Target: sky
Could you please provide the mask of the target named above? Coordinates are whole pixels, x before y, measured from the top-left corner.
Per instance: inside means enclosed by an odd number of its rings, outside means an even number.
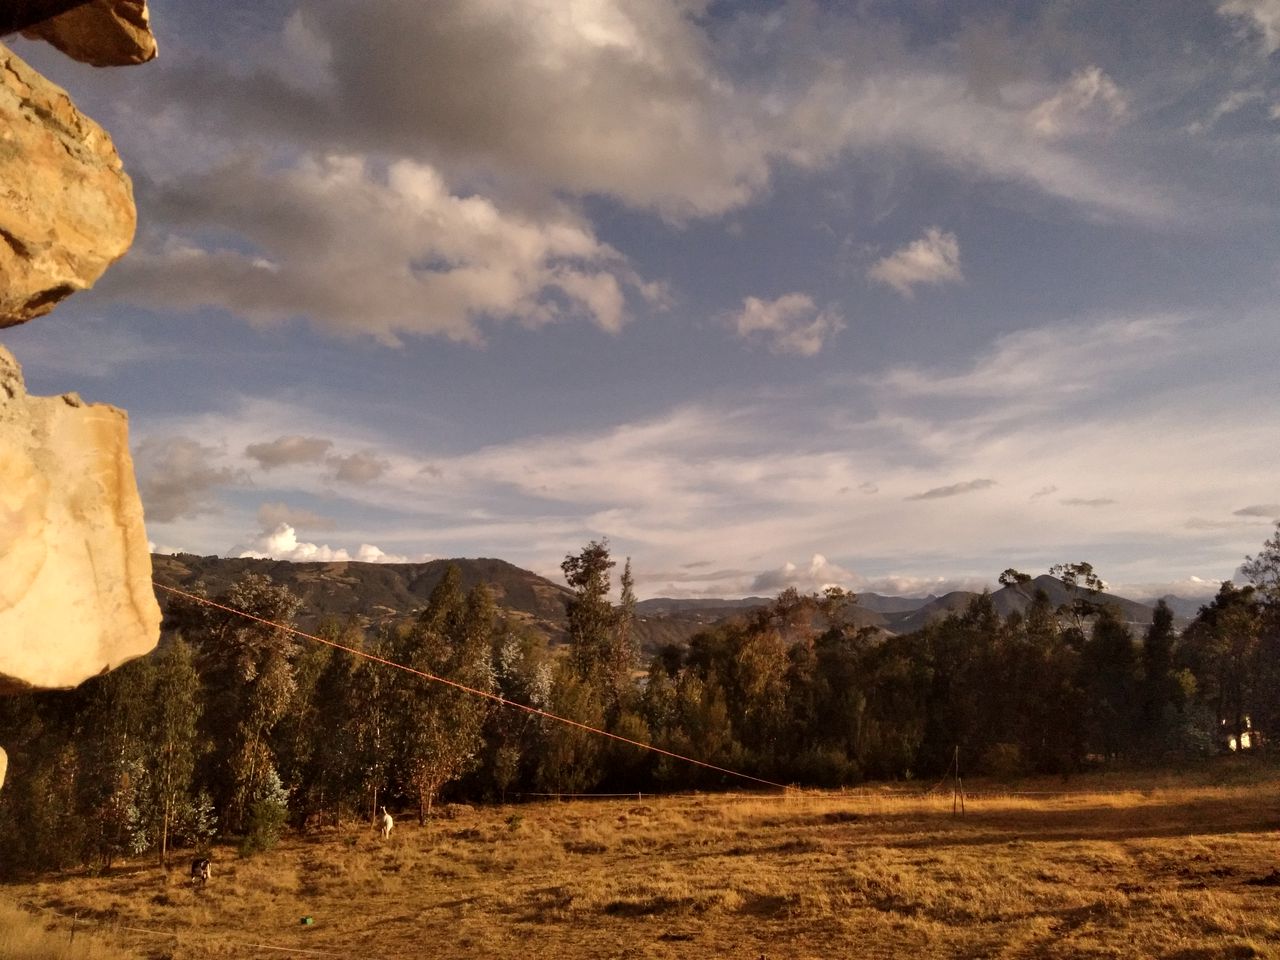
[[[160,58],[139,68],[95,70],[21,39],[12,46],[110,131],[133,179],[140,225],[133,249],[93,288],[5,337],[35,394],[69,391],[126,408],[149,538],[158,550],[313,561],[496,556],[559,580],[559,562],[595,538],[632,563],[639,596],[731,597],[828,586],[913,596],[992,584],[1006,566],[1039,574],[1055,563],[1085,561],[1125,596],[1207,596],[1268,538],[1280,513],[1280,0],[1166,0],[1157,6],[1109,2],[580,0],[152,0]]]

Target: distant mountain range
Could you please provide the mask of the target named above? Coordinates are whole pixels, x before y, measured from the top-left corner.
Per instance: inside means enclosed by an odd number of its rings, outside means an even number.
[[[297,620],[302,629],[312,629],[325,618],[353,619],[367,626],[409,617],[421,610],[449,565],[458,566],[464,590],[482,582],[488,584],[507,615],[557,643],[565,637],[564,602],[572,595],[568,588],[502,560],[489,558],[439,560],[409,564],[380,564],[357,562],[308,563],[179,555],[153,555],[153,577],[159,583],[186,589],[202,581],[210,596],[223,592],[247,572],[265,574],[303,599]],[[751,597],[740,599],[650,599],[638,602],[636,631],[642,650],[650,654],[668,643],[678,643],[716,623],[769,605],[770,598]],[[939,597],[907,598],[861,593],[851,618],[854,625],[876,627],[893,634],[912,632],[967,606],[977,593],[958,590]],[[1072,599],[1069,589],[1060,581],[1045,574],[1024,585],[1002,587],[991,594],[994,607],[1003,616],[1027,609],[1037,589],[1044,590],[1055,607]],[[1140,628],[1151,621],[1154,605],[1105,594],[1107,601],[1117,606],[1126,621]],[[1164,598],[1177,617],[1184,621],[1194,616],[1202,602],[1170,596]],[[159,598],[163,606],[168,597],[162,591]]]

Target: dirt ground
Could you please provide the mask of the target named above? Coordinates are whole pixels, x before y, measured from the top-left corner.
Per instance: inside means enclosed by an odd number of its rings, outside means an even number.
[[[215,851],[213,880],[202,890],[189,886],[184,863],[167,875],[154,864],[128,865],[101,876],[73,875],[0,888],[0,899],[20,904],[53,929],[93,934],[137,957],[171,959],[318,956],[388,960],[469,956],[502,958],[751,957],[1035,958],[1044,957],[1280,958],[1280,774],[1229,770],[1194,782],[1170,775],[1029,783],[1017,788],[972,784],[964,816],[953,815],[949,790],[926,795],[889,790],[775,795],[709,795],[552,801],[479,808],[456,807],[424,828],[402,817],[388,842],[363,824],[288,839],[269,854],[239,860],[231,849]]]

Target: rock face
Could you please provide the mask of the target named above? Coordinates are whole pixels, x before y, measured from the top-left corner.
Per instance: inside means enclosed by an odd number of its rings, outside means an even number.
[[[137,220],[131,185],[108,133],[77,110],[64,90],[51,83],[0,44],[0,328],[21,323],[48,312],[58,302],[76,290],[89,287],[111,263],[125,253],[132,241]]]
[[[151,582],[150,557],[127,439],[127,416],[111,406],[84,403],[76,394],[45,398],[27,396],[17,362],[0,346],[0,546],[0,691],[37,687],[69,687],[152,649],[159,638],[160,613]]]
[[[87,4],[45,21],[23,32],[27,38],[44,40],[74,59],[96,66],[118,66],[142,63],[153,59],[157,52],[156,40],[150,29],[146,0],[95,0]]]

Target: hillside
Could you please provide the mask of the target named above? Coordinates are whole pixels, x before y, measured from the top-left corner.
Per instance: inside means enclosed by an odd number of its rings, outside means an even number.
[[[994,608],[1003,618],[1014,612],[1024,613],[1031,604],[1037,590],[1043,590],[1054,608],[1071,602],[1074,594],[1063,582],[1044,573],[1027,584],[1002,587],[991,594]],[[887,628],[897,633],[913,632],[950,613],[962,610],[979,594],[966,591],[955,591],[940,597],[931,597],[914,611],[886,615]],[[1134,626],[1145,626],[1151,622],[1155,607],[1104,592],[1098,599],[1119,609],[1122,619]]]
[[[186,589],[201,581],[211,596],[222,592],[245,573],[265,574],[303,598],[298,622],[302,629],[311,629],[328,617],[353,618],[367,627],[411,616],[422,609],[449,565],[459,566],[464,590],[482,582],[490,586],[498,603],[512,618],[557,643],[565,638],[564,601],[572,595],[566,587],[497,558],[445,559],[410,564],[378,564],[358,562],[304,563],[177,554],[152,556],[155,581]],[[650,655],[669,643],[682,643],[698,632],[727,619],[748,615],[771,602],[767,597],[735,599],[649,599],[637,603],[636,633],[642,652]],[[861,594],[851,620],[857,627],[873,626],[894,634],[909,633],[964,607],[978,594],[956,590],[940,597],[908,598]],[[1044,574],[1027,585],[1004,587],[991,594],[995,609],[1003,616],[1027,610],[1037,589],[1044,590],[1055,607],[1070,601],[1070,591],[1061,581]],[[1124,620],[1138,627],[1150,623],[1154,607],[1108,594],[1103,598],[1118,607]]]
[[[564,633],[564,600],[571,595],[569,589],[507,562],[492,558],[439,560],[408,564],[380,564],[360,562],[302,563],[274,560],[236,559],[180,554],[152,556],[155,581],[184,589],[202,581],[211,596],[222,592],[246,573],[266,574],[298,595],[303,601],[297,620],[302,629],[311,629],[326,618],[353,618],[367,626],[407,617],[421,610],[451,563],[459,568],[464,591],[482,582],[490,587],[500,608],[557,642]]]

